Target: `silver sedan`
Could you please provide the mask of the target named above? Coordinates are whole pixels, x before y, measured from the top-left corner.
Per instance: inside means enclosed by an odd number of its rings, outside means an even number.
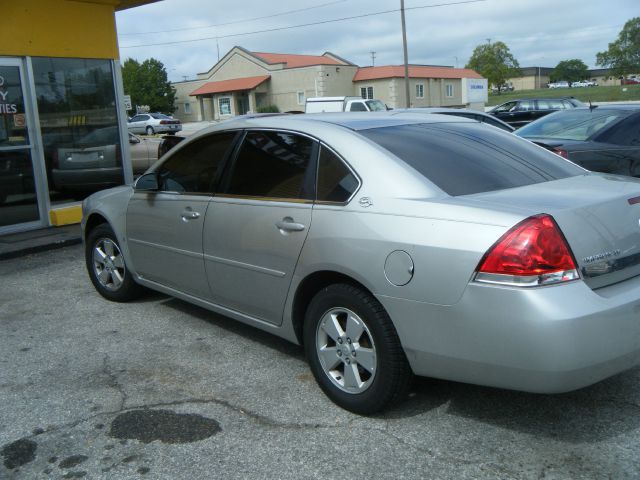
[[[203,130],[173,149],[134,184],[93,194],[82,205],[87,270],[98,292],[112,301],[129,301],[141,294],[144,287],[163,292],[304,345],[310,368],[323,391],[341,407],[364,415],[376,412],[403,398],[413,374],[533,392],[562,392],[586,386],[636,365],[640,358],[640,183],[635,179],[591,173],[523,139],[469,119],[438,115],[390,114],[384,113],[243,117]]]

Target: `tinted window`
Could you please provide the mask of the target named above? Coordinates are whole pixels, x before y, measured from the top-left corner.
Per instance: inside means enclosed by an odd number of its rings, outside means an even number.
[[[356,190],[358,187],[358,180],[343,162],[332,151],[325,147],[321,147],[318,172],[317,191],[317,200],[321,201],[338,202],[346,202]]]
[[[367,111],[367,109],[364,104],[365,103],[359,102],[355,102],[350,105],[350,111]]]
[[[227,192],[231,194],[258,197],[301,199],[313,199],[313,174],[312,169],[308,169],[314,144],[312,140],[306,137],[286,132],[260,131],[250,131],[246,135],[232,171]],[[312,177],[308,178],[309,173]]]
[[[157,170],[160,190],[166,191],[204,193],[210,193],[214,191],[214,183],[223,161],[231,149],[236,133],[232,131],[208,136],[197,140],[185,146],[169,157]]]
[[[517,102],[513,101],[514,102],[508,102],[504,104],[497,107],[494,111],[495,113],[502,112],[507,112],[515,110],[517,106]]]
[[[415,169],[449,195],[463,195],[523,186],[582,174],[582,169],[535,145],[496,129],[490,129],[478,124],[456,123],[452,124],[429,124],[396,126],[365,130],[360,133],[385,148]]]
[[[518,130],[517,135],[527,138],[547,138],[576,140],[583,141],[591,137],[601,130],[624,117],[628,116],[628,112],[622,111],[594,109],[572,109],[554,113],[545,117]]]
[[[534,110],[534,101],[528,100],[524,100],[519,102],[518,101],[517,111],[530,111]]]
[[[629,146],[640,146],[640,114],[636,114],[630,116],[611,128],[606,130],[604,133],[597,138],[598,141],[615,144]]]

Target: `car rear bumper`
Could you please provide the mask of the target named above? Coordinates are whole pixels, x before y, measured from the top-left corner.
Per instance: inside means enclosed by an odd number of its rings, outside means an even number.
[[[56,169],[52,169],[52,177],[55,187],[59,189],[82,191],[93,191],[120,185],[124,183],[123,167],[110,167],[108,168],[80,169],[70,169],[66,170]]]
[[[530,289],[522,289],[470,284],[459,302],[452,306],[441,306],[387,297],[379,297],[395,324],[413,370],[418,375],[539,393],[560,393],[588,386],[640,363],[640,276],[618,284],[593,291],[580,280],[569,284]]]
[[[182,130],[182,125],[180,124],[177,124],[173,125],[161,125],[153,126],[154,131],[157,133],[173,133],[178,132]]]

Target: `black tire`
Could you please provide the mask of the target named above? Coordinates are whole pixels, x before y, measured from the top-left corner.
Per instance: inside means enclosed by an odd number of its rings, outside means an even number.
[[[304,321],[303,337],[306,355],[312,372],[321,388],[330,399],[342,408],[358,414],[369,415],[388,407],[405,398],[412,379],[412,373],[396,331],[388,315],[381,304],[372,296],[360,288],[350,284],[333,284],[318,292],[308,306]],[[354,387],[348,392],[346,368],[356,369],[357,381],[362,381],[363,387]],[[357,339],[350,339],[347,334],[349,330],[347,322],[357,326],[359,321],[363,322],[362,332]],[[341,325],[343,335],[335,340],[327,332],[327,322]],[[359,362],[367,358],[364,354],[374,358],[372,373]],[[333,368],[327,366],[327,361],[337,365]],[[327,353],[321,361],[321,349]]]
[[[137,284],[133,279],[131,274],[127,268],[120,250],[119,242],[110,226],[106,224],[100,224],[88,233],[85,245],[85,259],[89,276],[96,290],[105,298],[112,301],[125,302],[138,298],[144,291],[143,287]]]
[[[155,131],[153,127],[151,126],[147,126],[145,130],[147,135],[154,135],[155,133]]]

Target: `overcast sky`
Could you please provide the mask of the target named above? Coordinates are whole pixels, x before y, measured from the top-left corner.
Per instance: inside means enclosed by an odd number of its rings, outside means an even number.
[[[116,14],[121,59],[134,58],[140,61],[152,57],[163,62],[172,81],[194,78],[197,73],[207,71],[221,57],[236,45],[251,51],[318,55],[329,51],[361,66],[372,65],[371,51],[375,52],[375,65],[403,64],[400,0],[282,0],[269,2],[261,0],[163,0],[156,3],[126,10]],[[505,42],[522,67],[535,66],[553,67],[561,60],[578,58],[594,69],[596,52],[607,50],[608,43],[614,41],[626,21],[640,15],[639,0],[459,0],[405,0],[409,62],[415,64],[465,66],[475,46],[488,40]],[[271,32],[251,33],[278,28]],[[316,25],[297,26],[325,21]],[[333,20],[368,15],[339,21]]]

